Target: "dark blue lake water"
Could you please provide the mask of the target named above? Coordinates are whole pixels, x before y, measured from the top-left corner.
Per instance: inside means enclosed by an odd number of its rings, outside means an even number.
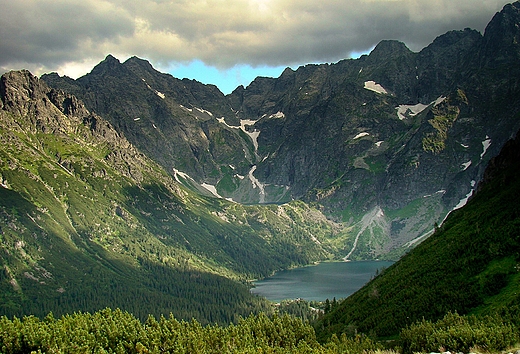
[[[255,286],[252,290],[253,293],[261,295],[272,301],[280,301],[284,299],[292,299],[301,298],[309,301],[314,300],[321,301],[334,298],[338,299],[347,297],[359,289],[364,285],[375,275],[377,270],[389,267],[394,262],[384,261],[354,261],[350,262],[333,262],[321,263],[317,265],[293,269],[279,272],[268,278],[255,282]]]

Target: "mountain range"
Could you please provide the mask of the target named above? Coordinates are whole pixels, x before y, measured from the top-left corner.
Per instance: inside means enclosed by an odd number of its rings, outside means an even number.
[[[173,312],[180,317],[196,317],[203,322],[229,322],[243,314],[268,308],[265,302],[249,294],[245,281],[284,269],[323,260],[397,258],[431,235],[450,212],[464,205],[483,177],[487,163],[520,128],[520,2],[507,5],[491,19],[483,35],[471,29],[447,32],[416,54],[400,42],[384,40],[368,55],[331,64],[310,65],[285,70],[279,78],[256,78],[251,84],[224,95],[216,87],[158,72],[145,60],[134,57],[122,63],[110,55],[86,75],[75,80],[52,73],[38,78],[27,71],[8,72],[0,80],[0,200],[2,247],[1,302],[3,314],[61,312],[98,309],[107,306],[125,307],[140,316]]]
[[[287,68],[279,78],[257,77],[247,88],[239,87],[226,97],[216,87],[158,72],[147,61],[134,57],[122,63],[110,55],[88,74],[76,80],[50,73],[41,77],[49,86],[69,92],[84,102],[87,109],[105,118],[136,147],[178,180],[204,193],[246,204],[284,203],[292,199],[317,204],[332,221],[345,223],[357,240],[345,243],[343,253],[351,259],[379,258],[391,253],[394,258],[403,253],[403,246],[429,234],[435,223],[440,223],[449,211],[461,205],[482,175],[486,163],[519,128],[518,43],[518,8],[515,4],[507,6],[491,20],[483,35],[471,29],[452,31],[440,36],[418,53],[411,52],[403,43],[387,40],[380,42],[370,54],[332,64],[307,65],[294,70]]]

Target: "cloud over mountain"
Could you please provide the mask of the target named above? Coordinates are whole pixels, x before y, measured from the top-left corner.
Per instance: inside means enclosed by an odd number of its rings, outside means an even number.
[[[188,62],[197,59],[215,67],[228,68],[242,64],[254,66],[285,66],[310,62],[330,62],[347,57],[354,52],[366,51],[383,39],[397,39],[403,41],[413,50],[419,50],[438,35],[448,30],[469,27],[482,31],[489,18],[505,4],[507,0],[470,1],[428,0],[326,0],[317,2],[313,0],[248,0],[142,1],[114,0],[58,1],[42,0],[36,1],[22,0],[4,2],[0,16],[0,69],[7,70],[25,67],[36,72],[60,70],[65,73],[91,66],[110,53],[122,58],[134,55],[148,58],[157,65],[165,67],[177,62]]]

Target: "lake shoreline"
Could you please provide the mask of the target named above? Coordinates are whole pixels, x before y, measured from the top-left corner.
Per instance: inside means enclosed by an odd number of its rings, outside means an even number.
[[[276,302],[288,299],[302,299],[310,301],[323,301],[334,298],[343,298],[347,297],[362,287],[379,272],[384,268],[391,266],[395,262],[382,260],[363,260],[361,261],[326,261],[286,270],[279,271],[269,277],[252,282],[251,293],[262,296],[271,301]]]
[[[273,271],[270,275],[263,278],[257,279],[258,278],[252,279],[246,281],[253,286],[255,282],[261,281],[276,275],[276,274],[280,272],[303,268],[317,266],[321,264],[332,263],[338,263],[361,262],[396,262],[392,260],[377,259],[373,260],[347,260],[341,259],[339,260],[329,260],[317,261],[309,264],[298,266],[292,266],[288,268]]]

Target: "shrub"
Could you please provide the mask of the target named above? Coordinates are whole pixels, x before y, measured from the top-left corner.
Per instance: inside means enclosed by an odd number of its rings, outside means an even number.
[[[497,315],[480,317],[470,316],[461,316],[456,313],[448,313],[440,320],[434,323],[424,319],[420,322],[414,324],[402,330],[400,336],[402,343],[404,353],[421,352],[430,352],[439,351],[441,347],[445,350],[460,352],[469,352],[471,348],[481,348],[488,351],[499,351],[515,344],[519,339],[517,330],[512,323],[504,322],[502,318]]]
[[[363,335],[357,335],[351,338],[347,337],[345,333],[344,333],[338,338],[336,334],[332,335],[331,339],[325,346],[330,352],[337,353],[372,353],[379,352],[384,348],[380,345],[369,338]]]

